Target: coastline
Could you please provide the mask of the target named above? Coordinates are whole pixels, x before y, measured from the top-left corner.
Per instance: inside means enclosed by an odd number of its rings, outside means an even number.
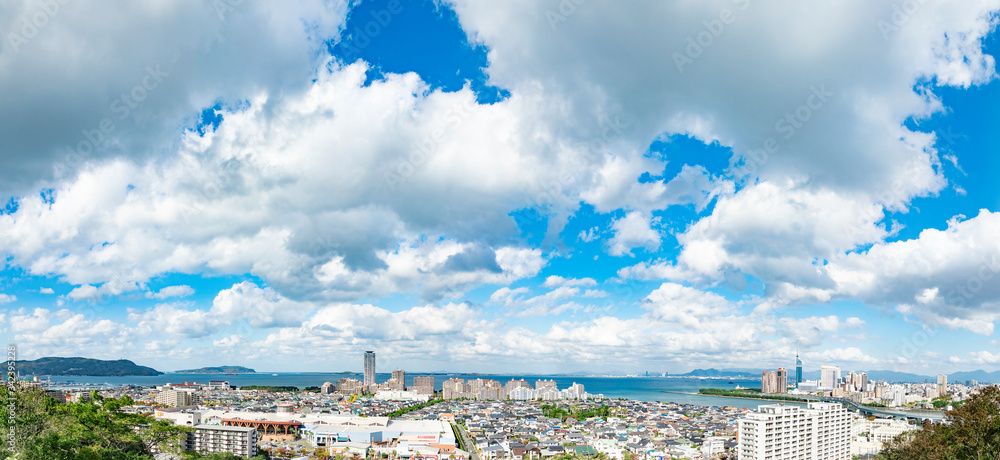
[[[555,380],[561,388],[576,383],[586,386],[587,393],[600,394],[609,399],[621,398],[640,401],[665,401],[707,406],[731,405],[746,406],[756,406],[760,401],[748,399],[744,401],[719,399],[695,393],[701,388],[732,389],[735,385],[716,379],[644,377],[634,378],[595,377],[575,376],[569,377],[557,375],[537,376],[465,374],[453,374],[449,376],[435,375],[435,389],[440,391],[444,382],[451,377],[468,379],[483,378],[506,381],[511,378],[525,378],[533,382],[539,378]],[[324,381],[332,381],[345,375],[321,373],[279,373],[278,376],[259,372],[253,374],[226,375],[184,374],[173,373],[152,377],[84,377],[54,378],[53,386],[66,386],[76,391],[83,386],[111,387],[128,386],[154,386],[185,381],[206,382],[210,380],[226,380],[234,387],[257,385],[306,387],[323,385]],[[409,384],[412,377],[427,375],[420,373],[407,374]],[[691,394],[667,394],[660,390],[683,392]],[[377,374],[380,379],[388,378],[388,374]],[[349,374],[348,377],[360,378],[361,374]]]
[[[743,399],[750,400],[767,401],[779,403],[785,402],[802,404],[810,402],[804,399],[794,400],[776,399],[747,396],[716,395],[711,394],[684,392],[665,390],[661,390],[662,393],[680,394],[697,396],[722,398]]]

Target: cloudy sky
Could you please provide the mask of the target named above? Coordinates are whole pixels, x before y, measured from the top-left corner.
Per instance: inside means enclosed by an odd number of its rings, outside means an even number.
[[[792,367],[797,343],[808,370],[824,364],[928,373],[1000,368],[1000,144],[998,0],[938,0],[803,2],[791,0],[640,1],[560,0],[294,0],[166,0],[110,3],[87,0],[11,0],[0,4],[0,335],[27,359],[48,356],[122,357],[163,370],[231,364],[272,371],[359,371],[364,349],[376,349],[381,370],[503,372],[684,372],[698,367]]]

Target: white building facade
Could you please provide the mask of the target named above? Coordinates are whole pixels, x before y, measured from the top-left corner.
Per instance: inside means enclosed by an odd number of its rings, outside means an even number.
[[[738,456],[739,460],[766,460],[789,459],[818,460],[835,459],[851,460],[851,418],[848,412],[841,404],[812,402],[806,408],[782,405],[761,405],[756,412],[751,412],[739,420],[738,426],[739,434]]]
[[[257,433],[256,428],[215,425],[197,425],[194,432],[188,434],[187,449],[192,450],[205,454],[228,452],[238,456],[249,458],[257,455]]]
[[[821,366],[821,378],[819,388],[829,390],[839,387],[841,378],[841,369],[836,366],[825,366]]]

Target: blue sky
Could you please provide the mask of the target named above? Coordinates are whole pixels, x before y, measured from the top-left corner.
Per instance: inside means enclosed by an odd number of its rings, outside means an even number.
[[[764,5],[740,0],[649,5],[561,1],[301,1],[282,7],[253,2],[206,5],[195,0],[117,9],[80,1],[43,14],[28,0],[2,6],[0,61],[5,124],[0,129],[0,254],[0,335],[26,358],[79,355],[109,359],[126,358],[163,370],[227,364],[277,371],[357,371],[363,350],[377,349],[380,368],[493,372],[683,372],[700,367],[792,367],[797,343],[809,370],[831,363],[847,369],[888,369],[925,373],[1000,369],[995,323],[1000,319],[1000,213],[996,71],[998,2],[953,5],[929,0],[905,15],[887,5],[826,4],[807,11],[788,1]]]

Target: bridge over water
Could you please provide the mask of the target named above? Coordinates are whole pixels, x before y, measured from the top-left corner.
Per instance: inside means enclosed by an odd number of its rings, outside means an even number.
[[[933,422],[938,422],[946,420],[943,412],[937,411],[923,411],[919,410],[907,411],[870,407],[860,405],[846,398],[827,397],[806,395],[795,395],[799,398],[816,401],[841,403],[852,409],[868,415],[883,416],[921,421],[926,420]]]

